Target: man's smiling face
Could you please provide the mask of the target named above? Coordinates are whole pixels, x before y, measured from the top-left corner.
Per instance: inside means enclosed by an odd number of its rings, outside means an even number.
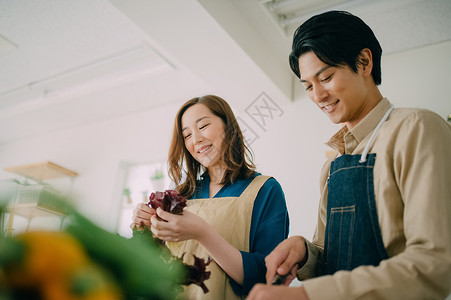
[[[326,113],[333,123],[346,123],[350,129],[355,126],[366,114],[367,95],[368,91],[360,64],[356,74],[348,65],[336,67],[328,65],[319,59],[312,51],[302,54],[299,58],[299,66],[301,77],[301,82],[304,86],[310,99],[314,101],[323,112]]]

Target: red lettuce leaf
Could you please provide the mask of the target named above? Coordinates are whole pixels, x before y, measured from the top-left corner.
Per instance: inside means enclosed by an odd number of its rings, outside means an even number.
[[[149,198],[147,205],[155,209],[159,207],[163,210],[170,213],[179,215],[182,214],[184,208],[187,204],[187,199],[174,190],[167,190],[163,192],[152,192]]]
[[[159,207],[163,210],[180,216],[187,204],[187,199],[174,190],[167,190],[163,192],[152,192],[149,198],[147,205],[155,209]],[[184,263],[187,271],[187,275],[184,282],[181,284],[186,285],[195,284],[201,287],[205,294],[209,291],[204,282],[210,278],[211,272],[206,270],[206,267],[211,263],[211,256],[206,260],[197,257],[193,254],[194,260],[194,265],[189,265]],[[155,241],[164,247],[166,243],[156,238],[152,237]],[[151,235],[150,231],[145,234]],[[183,256],[179,259],[183,261]]]
[[[208,293],[209,291],[204,282],[210,278],[211,273],[210,271],[206,271],[206,267],[211,263],[211,256],[206,261],[193,255],[194,259],[194,265],[189,265],[185,264],[188,274],[184,283],[182,284],[186,285],[195,284],[201,287],[204,293]],[[184,255],[182,255],[182,260]]]

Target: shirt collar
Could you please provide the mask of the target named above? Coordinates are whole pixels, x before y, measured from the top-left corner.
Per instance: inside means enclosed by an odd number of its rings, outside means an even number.
[[[359,143],[369,134],[372,132],[384,115],[390,108],[390,103],[387,98],[383,98],[354,128],[350,130],[344,125],[337,133],[332,136],[326,144],[333,149],[337,150],[341,154],[345,154],[345,135],[351,134],[357,141]]]
[[[340,154],[344,154],[345,150],[345,148],[344,137],[347,132],[349,132],[347,127],[345,126],[343,126],[337,133],[332,136],[326,144],[327,145],[333,149],[338,151]]]
[[[350,131],[354,136],[359,143],[369,134],[373,131],[390,107],[390,103],[387,98],[383,98],[356,126],[352,129]]]

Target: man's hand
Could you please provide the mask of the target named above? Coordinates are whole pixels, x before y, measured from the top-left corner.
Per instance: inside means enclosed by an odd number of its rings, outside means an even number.
[[[285,275],[290,272],[291,274],[287,277],[286,284],[289,284],[294,277],[293,273],[295,272],[298,263],[302,261],[306,254],[305,241],[303,237],[299,236],[294,236],[287,239],[280,243],[265,259],[267,270],[266,276],[266,280],[267,284],[271,284],[273,279],[276,274]]]
[[[246,299],[249,300],[271,300],[275,299],[292,300],[290,299],[297,300],[307,300],[309,299],[303,286],[297,287],[275,286],[271,286],[260,284],[254,286],[249,295]]]

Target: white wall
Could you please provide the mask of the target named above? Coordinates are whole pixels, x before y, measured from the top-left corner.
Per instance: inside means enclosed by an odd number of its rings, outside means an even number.
[[[424,108],[429,109],[437,113],[445,119],[451,112],[450,82],[451,76],[449,72],[451,69],[451,41],[446,42],[405,52],[393,54],[382,58],[382,83],[381,90],[384,96],[388,97],[397,107],[402,106]]]
[[[53,133],[19,141],[0,146],[0,168],[49,160],[79,173],[73,184],[73,189],[77,195],[77,205],[81,211],[100,224],[110,229],[115,228],[122,186],[117,182],[117,178],[121,162],[146,162],[166,159],[172,131],[173,119],[180,104],[157,108],[139,113],[87,126],[78,127],[70,130],[58,131]],[[1,171],[0,179],[13,178],[13,174]]]
[[[122,188],[117,180],[120,162],[139,162],[156,161],[166,158],[172,130],[174,116],[180,103],[98,123],[13,142],[0,146],[0,168],[49,160],[74,170],[80,174],[74,183],[74,189],[79,196],[78,201],[79,207],[84,213],[104,227],[111,229],[115,229],[120,198],[118,194]],[[268,123],[266,131],[261,130],[242,110],[235,111],[236,115],[242,117],[260,136],[252,145],[258,169],[263,173],[274,176],[281,183],[286,195],[291,221],[291,234],[302,234],[311,239],[314,228],[319,196],[319,171],[325,159],[326,147],[323,143],[339,128],[333,124],[307,99],[303,97],[292,103],[282,105],[283,114]],[[451,68],[451,42],[445,43],[388,56],[383,59],[383,84],[380,90],[397,106],[414,106],[430,108],[444,117],[451,112],[451,103],[448,93],[449,76],[448,72]],[[12,174],[0,170],[0,179],[11,178]]]

